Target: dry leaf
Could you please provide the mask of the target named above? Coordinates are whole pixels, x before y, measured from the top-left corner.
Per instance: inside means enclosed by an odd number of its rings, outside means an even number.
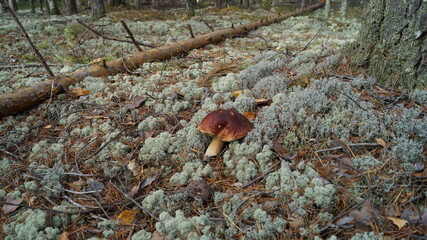
[[[162,235],[161,236],[159,232],[155,231],[152,236],[151,240],[164,240],[165,239]]]
[[[385,147],[386,147],[387,144],[386,143],[383,139],[379,138],[376,138],[375,140],[377,144],[382,146]]]
[[[203,200],[205,202],[209,202],[211,199],[212,195],[214,191],[204,179],[202,179],[196,184],[191,184],[185,188],[184,188],[187,192],[188,196],[195,198],[199,198]]]
[[[257,105],[267,105],[271,103],[272,103],[272,99],[256,99],[255,102]]]
[[[425,208],[424,211],[421,221],[423,226],[426,228],[427,228],[427,208]]]
[[[84,119],[90,120],[93,119],[108,119],[108,117],[102,116],[84,116]]]
[[[409,222],[403,219],[391,217],[387,217],[387,219],[391,220],[399,229],[399,230],[403,227]]]
[[[336,225],[339,227],[348,228],[349,226],[352,227],[353,225],[352,223],[350,226],[350,222],[351,224],[354,220],[354,217],[348,216],[346,217],[344,217],[340,219],[336,222]]]
[[[418,213],[406,207],[401,216],[401,218],[407,221],[410,225],[415,225],[419,223],[420,217]]]
[[[237,97],[243,93],[243,90],[237,90],[239,91],[234,91],[233,94],[234,97]]]
[[[138,184],[134,186],[128,194],[130,197],[134,197],[138,192],[139,190],[144,188],[149,185],[155,180],[157,179],[155,178],[149,178],[145,179]]]
[[[273,149],[280,157],[284,157],[285,156],[287,152],[281,143],[280,143],[276,141],[274,142],[273,143]]]
[[[60,236],[58,240],[68,240],[69,238],[68,237],[69,233],[67,232],[63,232]]]
[[[97,58],[93,60],[88,63],[90,65],[104,65],[106,60],[103,58]]]
[[[354,218],[356,222],[365,226],[370,226],[371,220],[373,217],[372,213],[372,209],[371,202],[368,200],[366,200],[363,205],[361,210],[354,210],[350,212],[349,216]]]
[[[53,126],[52,125],[48,125],[43,128],[45,129],[49,129]]]
[[[24,200],[16,198],[13,196],[10,195],[5,198],[4,204],[2,208],[2,211],[6,214],[10,213],[16,210],[19,206],[19,204]]]
[[[287,219],[289,223],[292,228],[297,229],[303,226],[304,226],[304,219],[300,216],[298,215],[294,217],[291,217]]]
[[[90,92],[90,91],[85,89],[79,88],[75,89],[74,90],[73,88],[72,93],[76,95],[75,96],[79,97],[81,96],[85,96],[89,94]]]
[[[121,221],[123,223],[128,224],[133,223],[136,217],[134,216],[140,211],[138,210],[131,211],[129,210],[124,210],[116,219]]]
[[[250,112],[244,111],[243,114],[246,118],[250,120],[254,120],[257,115],[255,112]]]
[[[141,168],[137,162],[135,161],[137,160],[133,160],[129,162],[127,166],[129,170],[133,173],[133,176],[138,176],[140,173]]]

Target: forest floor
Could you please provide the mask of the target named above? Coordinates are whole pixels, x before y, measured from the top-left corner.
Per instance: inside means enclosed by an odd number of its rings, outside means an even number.
[[[425,239],[427,224],[427,169],[425,165],[427,148],[427,91],[420,89],[411,91],[380,86],[373,77],[350,68],[351,58],[346,51],[357,37],[361,25],[354,12],[344,19],[336,14],[326,20],[321,10],[254,30],[243,37],[228,39],[216,45],[209,45],[168,61],[147,63],[135,71],[101,78],[90,77],[27,112],[0,120],[0,214],[1,239],[216,239],[246,238],[251,239]],[[74,16],[45,16],[22,13],[18,16],[55,74],[68,74],[98,58],[115,59],[137,52],[133,44],[103,39],[78,23],[77,18],[108,37],[127,39],[119,21],[124,19],[136,38],[142,42],[159,46],[189,38],[188,23],[196,35],[210,32],[208,25],[216,30],[277,15],[277,11],[258,10],[248,11],[233,7],[219,10],[212,8],[200,10],[195,18],[184,17],[183,10],[154,11],[115,10],[106,17],[95,21],[82,14]],[[0,94],[33,85],[46,79],[47,75],[36,59],[11,18],[0,14]],[[220,156],[212,158],[203,157],[211,138],[197,131],[197,126],[207,114],[219,108],[235,109],[246,116],[253,124],[253,129],[245,138],[226,144]]]

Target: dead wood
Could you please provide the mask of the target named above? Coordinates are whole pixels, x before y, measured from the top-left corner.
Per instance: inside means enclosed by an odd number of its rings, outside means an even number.
[[[309,7],[273,18],[263,19],[262,20],[233,27],[209,33],[175,43],[163,46],[143,52],[139,52],[127,58],[121,58],[106,62],[103,66],[92,65],[72,73],[66,76],[58,76],[53,79],[49,79],[37,85],[0,95],[0,118],[14,114],[21,113],[39,104],[54,95],[65,91],[71,85],[83,80],[88,76],[97,77],[102,77],[116,74],[122,72],[128,72],[136,69],[146,62],[155,61],[163,61],[175,56],[183,55],[194,49],[201,48],[209,44],[216,44],[227,38],[241,36],[260,27],[279,22],[285,19],[318,9],[324,5],[324,3],[319,3]]]
[[[14,20],[17,24],[21,31],[24,37],[31,47],[39,60],[48,73],[51,77],[55,77],[55,76],[47,64],[46,61],[41,54],[37,48],[36,48],[31,39],[27,33],[27,32],[16,15],[13,9],[9,6],[8,2],[1,0],[0,2],[0,6],[1,6],[9,12]]]

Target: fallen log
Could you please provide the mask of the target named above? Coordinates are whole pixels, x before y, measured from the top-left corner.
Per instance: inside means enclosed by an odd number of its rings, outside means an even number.
[[[176,43],[170,44],[143,52],[139,52],[127,58],[121,58],[106,62],[101,65],[93,65],[77,71],[65,76],[58,76],[53,79],[49,79],[39,84],[12,92],[0,95],[0,118],[14,114],[19,114],[41,103],[55,94],[63,92],[71,85],[83,80],[88,76],[97,77],[112,75],[122,72],[128,72],[136,69],[146,62],[167,60],[174,56],[183,55],[194,49],[201,48],[209,44],[216,44],[227,38],[240,36],[258,28],[282,21],[282,20],[321,8],[325,3],[319,3],[309,7],[273,18],[262,19],[262,20],[208,33]]]

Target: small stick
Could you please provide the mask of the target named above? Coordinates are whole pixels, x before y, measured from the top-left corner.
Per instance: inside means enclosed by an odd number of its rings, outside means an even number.
[[[21,65],[17,64],[19,65],[0,65],[0,69],[7,69],[24,68],[34,68],[43,67],[43,65],[39,64],[25,64]],[[65,65],[61,64],[48,64],[48,66],[55,67],[62,67]]]
[[[79,20],[77,20],[77,22],[87,29],[89,30],[100,37],[105,39],[110,40],[122,42],[133,43],[132,41],[119,39],[117,38],[110,37],[102,35],[101,33],[93,29],[81,21]],[[147,44],[143,43],[137,41],[138,44],[144,46],[152,48],[157,48],[157,46],[151,44]]]
[[[190,33],[191,37],[191,38],[195,38],[192,28],[190,24],[188,24],[187,27]]]
[[[202,20],[209,29],[213,32],[214,32],[214,29],[210,26],[206,20],[202,19]]]
[[[348,147],[353,147],[364,146],[368,146],[375,147],[380,145],[376,143],[359,143],[357,144],[348,144]],[[315,153],[327,152],[332,151],[343,149],[343,147],[341,146],[337,147],[335,147],[327,149],[323,149],[315,151]]]
[[[0,3],[3,7],[5,9],[10,13],[12,17],[15,21],[20,29],[23,35],[26,39],[35,53],[41,63],[46,70],[50,77],[54,78],[55,76],[47,64],[45,60],[41,54],[35,46],[30,38],[27,33],[25,29],[18,18],[14,12],[10,7],[8,3],[4,0],[0,0]]]
[[[122,19],[121,21],[120,21],[123,27],[129,36],[128,36],[132,41],[135,46],[138,50],[139,51],[143,51],[142,49],[137,42],[134,37],[132,33],[126,24]]]

